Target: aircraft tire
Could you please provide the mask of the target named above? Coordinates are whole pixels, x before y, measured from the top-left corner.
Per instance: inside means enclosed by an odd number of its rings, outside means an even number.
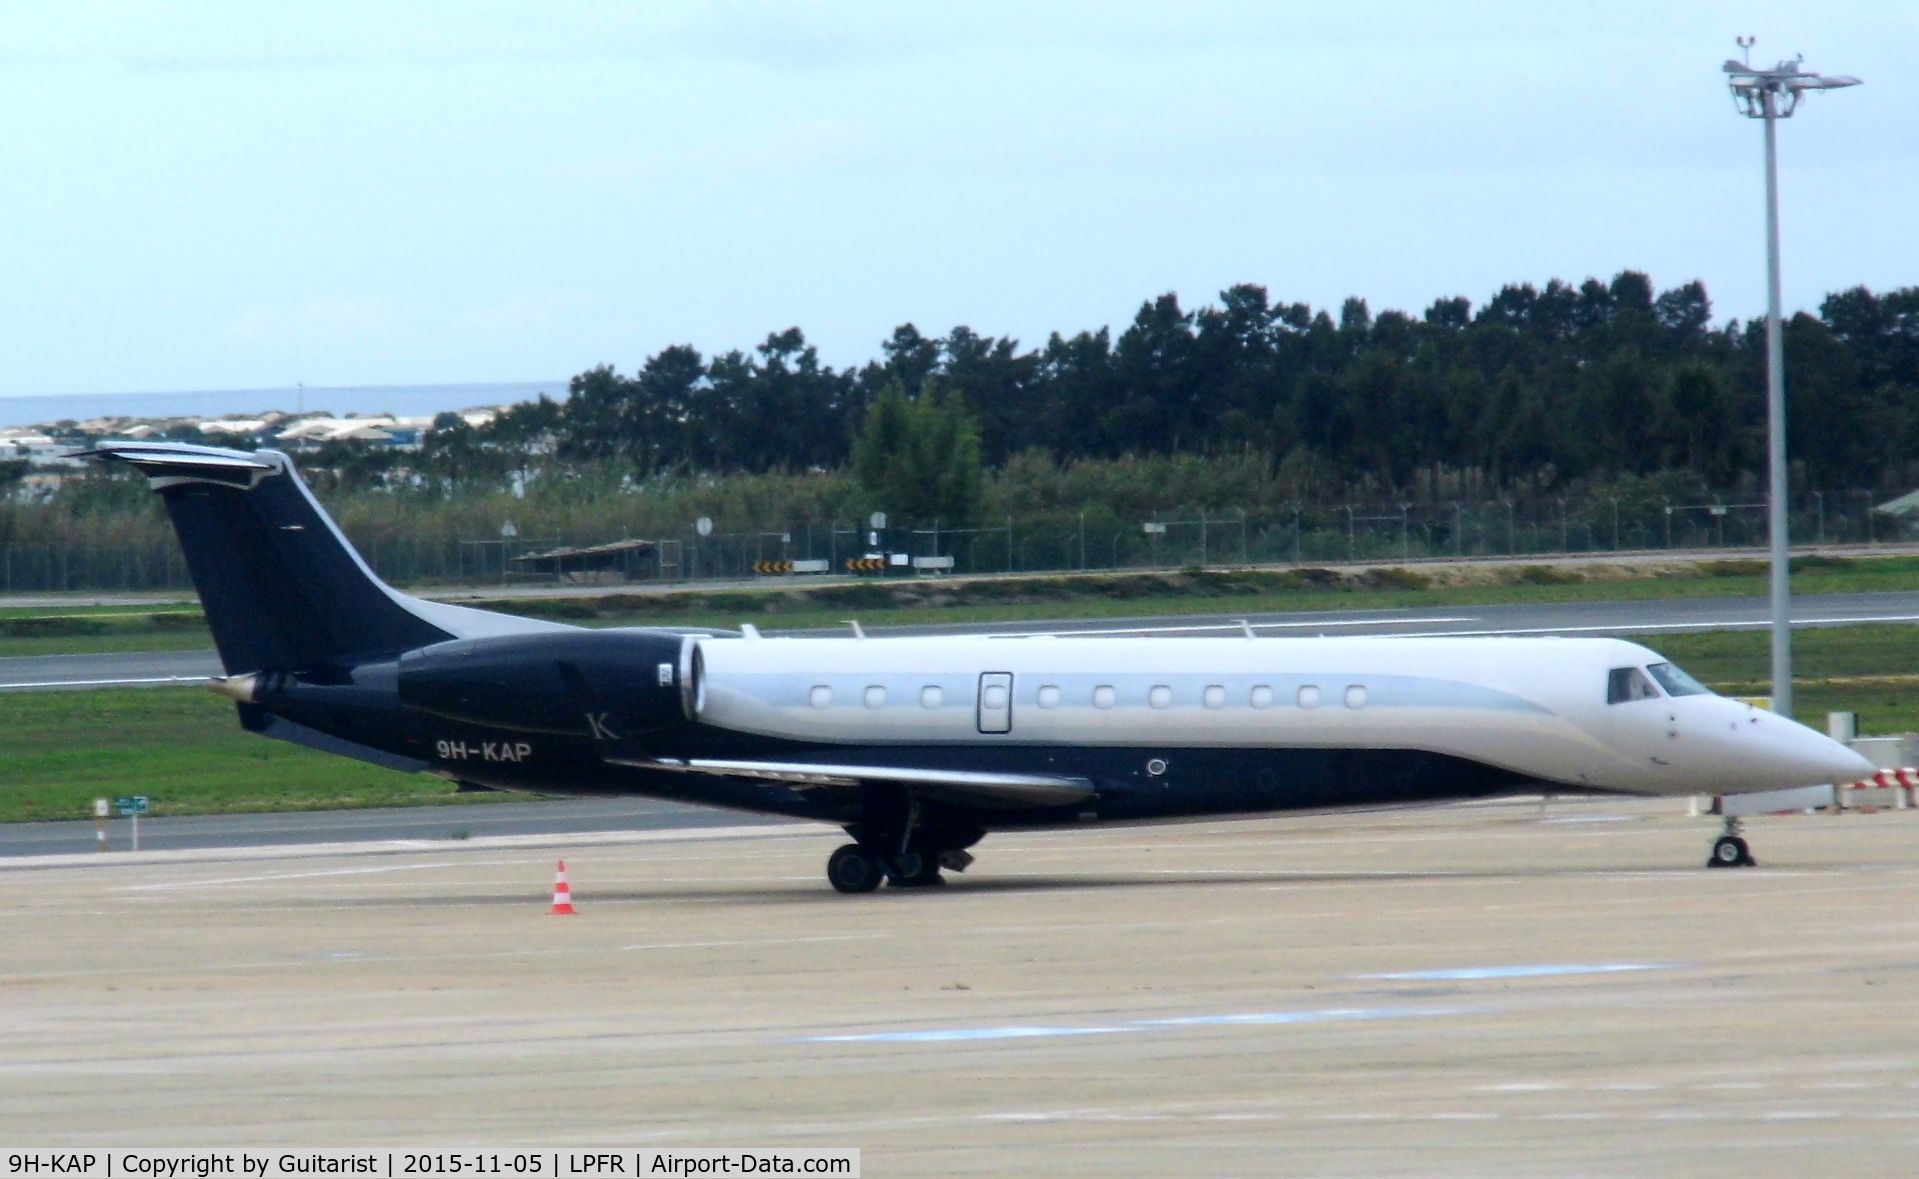
[[[883,879],[883,873],[877,860],[864,848],[857,844],[848,844],[837,849],[828,860],[827,878],[836,891],[845,894],[869,893],[878,888]]]
[[[909,851],[893,858],[893,870],[889,875],[889,881],[893,887],[919,887],[936,886],[944,883],[938,857],[918,851]]]
[[[1728,835],[1720,837],[1714,844],[1708,866],[1714,868],[1731,868],[1752,866],[1756,863],[1745,840],[1738,836]]]

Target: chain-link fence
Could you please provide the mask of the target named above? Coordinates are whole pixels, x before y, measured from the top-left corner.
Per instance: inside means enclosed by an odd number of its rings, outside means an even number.
[[[682,536],[656,536],[586,569],[537,555],[631,539],[599,534],[463,539],[403,538],[360,542],[362,554],[381,575],[395,584],[450,587],[737,580],[779,575],[788,562],[823,573],[863,572],[872,575],[1031,573],[1247,565],[1303,565],[1672,550],[1761,549],[1767,544],[1764,503],[1599,499],[1424,503],[1362,503],[1303,505],[1272,510],[1167,510],[1143,519],[1122,519],[1109,509],[1025,514],[953,528],[938,521],[890,521],[887,528],[846,521],[801,522],[781,531],[686,530]],[[179,549],[169,535],[130,543],[0,544],[0,593],[185,591],[192,587]],[[1873,511],[1873,492],[1808,493],[1795,506],[1791,533],[1797,545],[1899,542],[1914,537],[1904,520]]]

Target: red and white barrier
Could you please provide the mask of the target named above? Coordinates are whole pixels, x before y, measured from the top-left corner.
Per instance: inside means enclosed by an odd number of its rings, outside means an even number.
[[[1839,786],[1837,797],[1841,809],[1875,810],[1880,809],[1907,809],[1914,805],[1915,789],[1919,789],[1919,770],[1911,767],[1881,769],[1869,777]]]
[[[1833,787],[1829,802],[1801,802],[1795,797],[1787,805],[1788,809],[1772,809],[1771,804],[1779,792],[1760,795],[1695,796],[1689,808],[1693,816],[1735,813],[1745,815],[1761,813],[1782,814],[1805,813],[1802,806],[1839,813],[1848,810],[1868,812],[1884,809],[1909,809],[1919,805],[1919,768],[1900,767],[1880,770],[1867,778]],[[1740,800],[1741,805],[1728,807],[1727,797]],[[1785,792],[1794,796],[1801,792]]]

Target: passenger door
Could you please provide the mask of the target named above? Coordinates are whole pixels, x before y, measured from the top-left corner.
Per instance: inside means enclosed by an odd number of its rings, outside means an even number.
[[[1011,673],[989,672],[980,674],[977,701],[977,728],[981,734],[1004,734],[1010,732],[1012,725],[1011,707],[1013,677]]]

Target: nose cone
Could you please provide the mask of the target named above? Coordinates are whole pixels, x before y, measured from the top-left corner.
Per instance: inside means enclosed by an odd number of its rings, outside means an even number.
[[[1770,775],[1782,787],[1849,783],[1870,775],[1876,768],[1865,758],[1837,741],[1788,719],[1763,714],[1757,725]]]
[[[1692,696],[1622,705],[1613,732],[1613,747],[1634,765],[1635,776],[1619,788],[1661,794],[1743,794],[1850,783],[1875,772],[1871,763],[1841,744],[1786,717],[1718,696]]]
[[[1843,784],[1865,778],[1876,772],[1877,767],[1864,757],[1839,743],[1815,733],[1815,737],[1825,742],[1830,748],[1824,764],[1827,776],[1818,779],[1822,783],[1829,781],[1835,784]]]

